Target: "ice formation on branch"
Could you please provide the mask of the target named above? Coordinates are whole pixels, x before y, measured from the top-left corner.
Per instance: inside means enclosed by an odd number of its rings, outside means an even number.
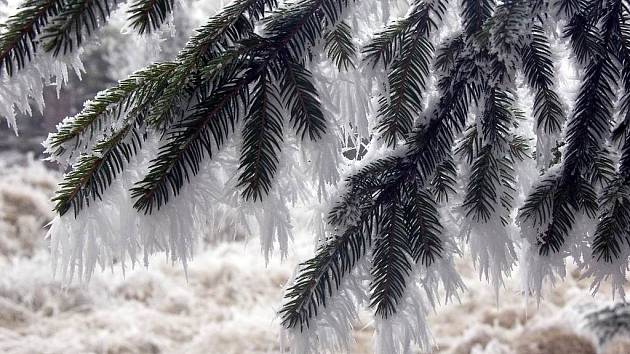
[[[194,253],[194,243],[223,212],[260,233],[263,254],[287,254],[292,233],[291,205],[317,200],[329,209],[316,228],[316,254],[301,264],[287,290],[279,315],[295,352],[348,351],[350,330],[359,305],[371,308],[377,329],[376,352],[404,352],[416,344],[428,350],[431,342],[424,314],[439,302],[438,287],[443,287],[447,301],[464,289],[451,260],[463,249],[471,252],[478,270],[498,291],[520,256],[524,291],[541,298],[545,284],[564,276],[567,259],[572,258],[592,277],[594,291],[604,279],[612,279],[614,290],[622,296],[628,267],[630,206],[627,190],[630,179],[630,10],[624,0],[590,1],[460,0],[372,1],[334,0],[234,0],[201,26],[175,58],[152,63],[98,94],[80,113],[63,121],[45,143],[51,159],[71,165],[55,197],[57,216],[50,230],[57,267],[65,280],[88,280],[95,268],[148,262],[150,254],[161,252],[186,266]],[[160,31],[174,9],[172,0],[134,0],[129,6],[131,27],[141,33]],[[20,32],[7,31],[0,43],[12,55],[2,62],[10,81],[27,72],[28,45],[11,50],[5,39]],[[561,93],[559,81],[569,70],[581,73],[577,95]],[[83,31],[75,39],[61,35],[48,47],[56,54],[81,44]],[[65,34],[57,18],[78,19],[64,6],[50,14],[53,31]],[[26,22],[29,16],[19,16],[10,21]],[[36,11],[46,0],[33,0]],[[558,68],[557,57],[571,68]],[[525,100],[531,100],[532,108],[521,109]]]

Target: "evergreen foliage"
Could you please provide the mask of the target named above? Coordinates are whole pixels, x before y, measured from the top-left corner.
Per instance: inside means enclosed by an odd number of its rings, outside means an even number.
[[[560,131],[565,120],[563,107],[558,94],[553,90],[554,74],[553,63],[551,57],[551,49],[544,30],[540,25],[536,24],[531,27],[531,41],[521,49],[522,53],[523,71],[526,76],[529,85],[535,92],[533,111],[537,122],[537,127],[542,127],[545,133],[552,133]]]
[[[160,27],[160,25],[166,21],[167,17],[173,10],[174,4],[174,0],[158,0],[148,1],[138,0],[131,4],[129,12],[130,25],[141,34],[154,31]]]
[[[353,42],[351,27],[343,21],[341,21],[336,25],[334,29],[327,33],[324,37],[325,43],[325,47],[328,57],[335,63],[339,70],[347,70],[350,68],[355,68],[354,59],[355,59],[356,51],[355,45]]]
[[[412,0],[406,15],[393,20],[362,43],[347,18],[359,4],[351,0],[235,0],[201,26],[173,61],[152,64],[101,93],[78,114],[64,121],[46,143],[52,159],[71,165],[54,199],[59,218],[82,218],[81,211],[99,202],[151,136],[159,145],[129,192],[136,211],[149,217],[168,205],[232,142],[238,142],[239,158],[235,181],[242,201],[261,202],[272,196],[287,144],[294,139],[302,147],[309,143],[328,144],[327,135],[357,136],[357,126],[335,127],[318,80],[316,58],[321,50],[335,70],[363,74],[370,83],[376,82],[372,148],[382,146],[386,152],[363,163],[342,182],[326,219],[327,227],[313,257],[300,264],[279,312],[283,325],[297,342],[301,336],[319,335],[318,322],[342,329],[363,296],[379,324],[417,320],[425,310],[415,288],[418,283],[432,306],[440,285],[450,299],[463,287],[452,265],[452,256],[460,251],[444,215],[450,202],[458,204],[463,244],[467,243],[480,272],[498,289],[516,261],[516,241],[510,230],[519,225],[521,255],[529,261],[525,292],[540,294],[542,282],[563,274],[558,265],[570,254],[585,267],[595,289],[608,277],[622,296],[630,252],[630,6],[624,0],[495,1],[491,0]],[[0,36],[0,63],[8,76],[18,75],[35,55],[59,56],[74,51],[108,19],[114,3],[99,0],[29,1],[6,23]],[[552,34],[560,24],[564,25],[561,35],[584,74],[571,113],[556,87],[557,78]],[[171,0],[134,0],[129,7],[130,26],[140,33],[154,32],[176,7]],[[541,174],[521,202],[518,170],[534,155],[523,127],[534,121],[537,157],[555,152],[559,158],[538,166]],[[532,117],[521,110],[518,91],[520,77],[533,95]],[[463,25],[449,33],[441,33],[444,19],[458,11]],[[548,137],[561,137],[560,149],[544,143]],[[170,235],[169,242],[174,242],[190,243],[183,235]],[[352,289],[348,288],[351,279],[368,280]],[[349,301],[339,312],[335,302]]]
[[[111,7],[116,4],[108,1],[99,2],[99,1],[71,0],[65,2],[61,11],[45,29],[40,39],[43,43],[42,46],[45,51],[52,52],[54,56],[68,53],[81,46],[85,36],[91,36],[96,30],[99,25],[106,21],[111,12]]]
[[[46,25],[50,22],[50,18],[56,16],[62,9],[63,1],[59,0],[32,0],[24,3],[16,14],[10,17],[2,26],[2,32],[0,35],[0,69],[4,69],[8,75],[12,75],[16,71],[22,69],[31,59],[35,54],[35,37],[40,34]]]

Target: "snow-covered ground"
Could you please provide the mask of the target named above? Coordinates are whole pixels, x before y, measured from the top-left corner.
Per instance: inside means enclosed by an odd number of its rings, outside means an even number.
[[[313,237],[299,230],[286,260],[272,259],[267,266],[253,234],[242,240],[201,245],[186,277],[180,264],[173,265],[160,256],[153,257],[149,270],[139,267],[123,275],[119,269],[97,272],[89,286],[76,285],[63,290],[51,274],[50,259],[44,238],[44,226],[52,215],[49,199],[60,175],[47,169],[40,163],[16,154],[11,157],[3,156],[0,171],[0,343],[0,353],[280,353],[279,321],[275,314],[280,305],[283,287],[298,261],[312,253]],[[579,280],[581,274],[575,269],[538,305],[519,294],[517,276],[509,281],[501,294],[498,306],[491,286],[479,281],[469,261],[463,259],[457,264],[469,289],[458,302],[441,306],[430,317],[437,353],[466,354],[586,354],[594,353],[630,354],[630,339],[624,342],[622,336],[598,348],[595,335],[584,326],[583,314],[594,306],[610,300],[609,289],[602,289],[595,300],[589,295],[588,281]],[[366,311],[361,322],[356,324],[354,353],[370,353],[372,328]],[[307,224],[297,215],[294,225]]]

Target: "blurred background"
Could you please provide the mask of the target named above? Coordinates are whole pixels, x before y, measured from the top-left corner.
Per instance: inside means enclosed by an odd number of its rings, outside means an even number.
[[[222,6],[221,1],[184,1],[168,27],[146,39],[119,30],[126,19],[121,8],[95,44],[91,45],[83,59],[85,70],[80,79],[74,75],[58,97],[54,87],[47,88],[45,111],[18,120],[19,136],[3,125],[0,133],[0,353],[282,353],[279,338],[279,321],[275,314],[281,303],[283,288],[298,263],[312,253],[314,240],[308,229],[307,211],[296,210],[293,222],[296,237],[285,260],[274,258],[267,264],[259,251],[257,236],[227,225],[223,230],[224,235],[210,235],[201,242],[196,257],[190,265],[187,279],[180,264],[171,264],[159,256],[153,258],[149,269],[138,267],[124,275],[117,269],[97,273],[87,287],[77,285],[64,288],[52,276],[45,227],[53,216],[50,199],[62,175],[57,166],[43,162],[41,143],[62,119],[79,111],[84,101],[149,62],[172,58],[183,45],[196,26]],[[430,318],[437,353],[464,354],[630,354],[630,306],[612,302],[610,289],[602,288],[595,299],[590,294],[588,280],[582,280],[579,269],[570,266],[566,279],[548,292],[540,304],[518,293],[518,268],[497,299],[491,286],[480,280],[470,261],[465,256],[457,263],[468,289],[458,302],[440,305]],[[368,312],[363,312],[356,326],[353,353],[370,353],[372,327]]]

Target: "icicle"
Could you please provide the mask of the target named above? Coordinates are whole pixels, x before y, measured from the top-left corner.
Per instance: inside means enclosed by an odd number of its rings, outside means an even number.
[[[276,247],[283,258],[287,254],[290,241],[293,237],[290,206],[313,199],[313,185],[322,184],[322,189],[337,182],[339,176],[336,165],[337,148],[335,144],[326,144],[324,149],[315,148],[306,155],[298,149],[295,138],[286,138],[287,145],[282,151],[274,184],[269,194],[262,202],[244,204],[235,185],[237,178],[239,136],[230,141],[224,149],[202,162],[200,172],[183,186],[177,196],[172,196],[168,203],[147,216],[134,209],[129,189],[144,176],[162,143],[157,132],[147,131],[149,137],[138,154],[132,158],[123,171],[103,193],[102,198],[83,208],[76,219],[71,211],[53,221],[49,234],[52,240],[53,265],[68,283],[78,271],[81,280],[88,281],[99,259],[101,268],[111,267],[114,260],[124,263],[130,261],[133,266],[142,259],[143,265],[148,266],[151,255],[162,251],[171,261],[179,261],[185,269],[192,257],[197,239],[210,234],[220,235],[225,222],[214,222],[217,216],[245,223],[249,234],[259,234],[263,253],[269,258]],[[312,168],[317,168],[321,175],[310,184]],[[303,159],[314,158],[315,167],[306,165]],[[82,262],[85,266],[79,270],[76,265]],[[217,225],[219,229],[211,229],[211,225]]]
[[[339,156],[340,148],[338,145],[338,137],[331,132],[315,142],[307,141],[302,142],[302,148],[303,152],[302,159],[306,165],[306,173],[311,174],[312,181],[317,190],[318,201],[327,200],[327,188],[336,186],[340,178],[339,170],[340,160]],[[329,126],[335,126],[335,120],[331,118],[332,122]]]
[[[469,245],[474,264],[478,271],[480,279],[483,278],[491,283],[495,289],[495,293],[498,301],[498,296],[500,288],[504,285],[504,277],[509,278],[517,259],[513,241],[506,227],[502,223],[498,217],[487,222],[480,222],[468,221],[462,228],[462,239],[468,240]]]
[[[427,307],[424,298],[423,290],[416,280],[408,280],[404,298],[398,305],[395,314],[389,318],[385,320],[378,316],[375,320],[375,333],[374,350],[376,354],[386,354],[407,353],[411,352],[411,348],[414,344],[419,345],[423,352],[430,352],[434,344],[427,320]]]
[[[262,203],[257,203],[253,206],[259,227],[259,234],[261,245],[261,250],[265,258],[266,262],[269,262],[269,257],[273,251],[275,241],[279,244],[281,258],[287,257],[288,248],[288,241],[293,238],[292,227],[290,220],[290,214],[286,204],[276,195],[267,197]]]
[[[459,294],[464,291],[465,287],[460,276],[454,266],[452,255],[456,253],[455,243],[442,233],[442,242],[445,250],[444,255],[427,268],[419,264],[409,277],[403,298],[399,303],[396,309],[396,313],[387,319],[383,319],[379,316],[375,317],[374,352],[384,354],[409,353],[413,347],[418,346],[424,352],[431,352],[434,344],[427,319],[429,309],[435,310],[440,302],[440,296],[444,297],[444,303],[448,303],[455,298],[459,298]]]
[[[593,257],[585,257],[585,272],[581,275],[585,278],[592,278],[591,285],[591,290],[593,294],[597,293],[603,281],[610,282],[613,301],[617,295],[621,301],[626,302],[626,297],[625,290],[629,284],[627,275],[630,268],[629,259],[630,261],[630,246],[625,242],[620,242],[620,251],[618,257],[609,262],[598,260]]]
[[[79,48],[76,52],[63,57],[53,58],[49,55],[44,53],[37,56],[24,68],[10,78],[7,74],[0,77],[0,117],[4,118],[9,126],[17,133],[17,127],[16,116],[17,112],[24,114],[30,115],[32,111],[30,105],[31,101],[35,102],[40,111],[43,106],[43,91],[46,85],[55,80],[58,91],[62,84],[67,83],[68,77],[68,67],[71,67],[75,72],[83,69],[79,57],[83,51]]]
[[[337,292],[328,299],[326,307],[320,307],[315,318],[311,319],[309,326],[302,329],[298,326],[291,329],[283,329],[283,334],[291,343],[290,352],[296,354],[323,354],[328,353],[333,354],[349,352],[351,346],[353,323],[358,320],[357,308],[369,301],[366,296],[367,289],[363,280],[367,278],[369,273],[366,262],[364,261],[356,265],[355,269],[344,277]],[[290,280],[287,284],[293,284]]]

